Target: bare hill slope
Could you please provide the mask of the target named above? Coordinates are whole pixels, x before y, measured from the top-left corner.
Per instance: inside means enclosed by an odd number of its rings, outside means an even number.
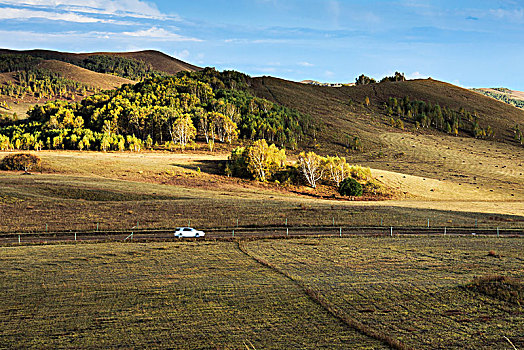
[[[357,134],[371,145],[381,146],[376,139],[377,133],[393,130],[388,124],[389,119],[386,115],[384,105],[390,97],[401,98],[408,97],[412,101],[418,100],[457,110],[463,108],[472,113],[476,113],[481,125],[493,127],[496,141],[511,142],[513,137],[512,129],[515,125],[524,123],[524,111],[509,105],[471,91],[446,83],[430,79],[399,82],[388,82],[376,84],[335,88],[303,84],[270,77],[253,78],[252,85],[252,91],[257,95],[309,114],[324,124],[326,130],[317,136],[320,140],[336,146],[343,146],[344,135]],[[367,96],[371,102],[369,106],[363,105]],[[439,132],[425,129],[425,132]]]
[[[97,87],[104,90],[117,88],[125,84],[135,83],[134,81],[116,76],[107,74],[97,73],[65,62],[54,60],[45,60],[37,67],[47,69],[58,74],[64,78],[70,79],[87,85]]]

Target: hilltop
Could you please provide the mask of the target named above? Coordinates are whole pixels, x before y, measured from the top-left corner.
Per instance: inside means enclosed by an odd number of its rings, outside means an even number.
[[[158,51],[152,50],[148,50],[132,52],[103,52],[81,53],[73,53],[45,50],[18,50],[0,49],[0,54],[24,54],[36,57],[68,62],[76,64],[87,58],[96,56],[121,57],[144,62],[152,66],[155,71],[162,72],[171,75],[175,74],[181,71],[196,71],[201,69],[201,68],[182,61]]]

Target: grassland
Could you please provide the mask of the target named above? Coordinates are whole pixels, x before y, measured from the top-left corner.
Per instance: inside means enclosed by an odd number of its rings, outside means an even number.
[[[218,175],[219,163],[227,158],[227,154],[189,153],[112,153],[44,151],[38,153],[43,163],[43,173],[35,172],[31,175],[4,171],[0,175],[0,232],[15,232],[44,231],[47,223],[48,230],[91,230],[98,225],[104,229],[128,229],[138,224],[143,228],[168,228],[185,225],[191,220],[192,225],[204,228],[234,227],[238,218],[240,226],[283,225],[287,219],[289,226],[320,225],[331,225],[334,219],[337,226],[367,226],[371,225],[398,226],[425,226],[429,217],[432,226],[474,226],[477,222],[480,227],[522,227],[524,209],[522,200],[471,186],[433,179],[376,171],[375,175],[384,182],[410,192],[408,197],[385,201],[354,201],[313,197],[314,193],[307,189],[299,190]],[[430,195],[447,193],[448,197],[440,201]],[[459,192],[464,198],[452,197]]]
[[[2,348],[152,348],[208,349],[347,348],[372,349],[388,348],[387,343],[376,338],[386,338],[399,348],[508,349],[507,337],[520,349],[524,344],[522,333],[524,318],[523,306],[472,291],[466,287],[475,276],[500,274],[517,279],[523,279],[522,260],[523,240],[469,237],[430,237],[384,238],[359,237],[349,238],[266,240],[242,242],[170,242],[139,244],[116,243],[38,246],[0,247],[0,343]]]
[[[504,337],[508,337],[518,349],[523,347],[524,310],[521,305],[492,297],[464,288],[475,276],[504,275],[523,280],[522,255],[524,241],[520,239],[498,239],[409,237],[388,239],[367,238],[252,241],[244,244],[246,252],[302,285],[307,290],[340,314],[357,323],[362,327],[396,339],[405,347],[415,349],[429,348],[452,349],[507,349],[512,348]]]
[[[387,346],[348,327],[310,299],[300,288],[287,278],[259,264],[238,250],[236,243],[206,243],[125,244],[109,244],[6,248],[1,248],[0,321],[0,348],[123,348],[238,349],[253,346],[258,349],[307,348],[357,348],[380,349]]]

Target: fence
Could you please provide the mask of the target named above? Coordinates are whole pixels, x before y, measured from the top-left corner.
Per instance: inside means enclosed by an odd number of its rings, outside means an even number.
[[[355,227],[341,226],[337,227],[333,226],[283,226],[249,227],[236,227],[207,229],[205,239],[262,238],[309,237],[343,237],[363,235],[388,236],[411,235],[433,235],[448,236],[459,235],[513,237],[524,237],[524,228],[496,228],[460,227],[397,227],[369,226]],[[175,239],[174,234],[175,228],[169,229],[141,229],[135,228],[128,230],[112,230],[68,231],[21,233],[6,233],[0,234],[0,244],[22,244],[97,241],[132,241],[167,240]]]

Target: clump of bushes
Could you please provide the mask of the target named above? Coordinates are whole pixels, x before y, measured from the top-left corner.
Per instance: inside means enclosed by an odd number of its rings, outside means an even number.
[[[504,301],[514,303],[520,305],[524,304],[524,283],[518,279],[505,276],[496,275],[494,276],[488,276],[476,278],[466,286],[467,289]]]
[[[350,177],[351,178],[347,178],[341,182],[339,189],[339,193],[344,196],[360,196],[363,194],[363,190],[362,186],[359,182],[354,179]]]
[[[303,152],[299,154],[297,163],[293,165],[286,165],[285,149],[280,149],[274,145],[269,146],[264,139],[254,142],[251,146],[234,148],[224,168],[226,175],[245,178],[254,178],[260,181],[269,181],[286,186],[291,185],[307,185],[315,189],[320,184],[324,186],[332,187],[344,196],[361,196],[365,193],[371,195],[388,195],[386,189],[373,178],[369,168],[356,165],[349,165],[344,157],[332,156],[321,156],[311,152]]]
[[[22,170],[27,173],[32,169],[36,167],[40,166],[41,162],[40,158],[32,154],[26,153],[18,153],[16,154],[8,155],[4,157],[0,163],[0,169],[5,170]]]

